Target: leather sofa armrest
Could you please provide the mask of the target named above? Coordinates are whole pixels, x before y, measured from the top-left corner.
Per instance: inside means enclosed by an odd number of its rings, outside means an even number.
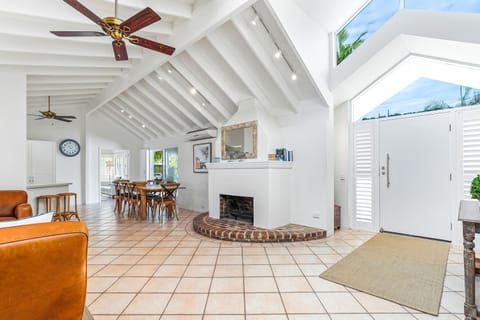
[[[16,218],[19,219],[30,217],[32,216],[32,208],[30,204],[25,203],[17,205],[14,213]]]

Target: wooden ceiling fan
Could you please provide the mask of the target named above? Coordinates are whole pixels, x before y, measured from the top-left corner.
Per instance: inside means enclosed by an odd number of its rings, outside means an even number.
[[[124,39],[133,44],[169,55],[174,54],[175,48],[150,40],[137,36],[131,35],[135,32],[155,22],[161,20],[161,17],[148,7],[139,12],[128,19],[124,21],[118,18],[118,0],[115,0],[115,17],[106,17],[102,19],[76,0],[63,0],[68,4],[98,25],[102,28],[104,32],[86,31],[49,31],[60,37],[80,37],[103,36],[110,36],[113,40],[112,44],[115,58],[117,61],[128,60],[128,56],[125,44]]]
[[[55,112],[51,111],[50,104],[50,96],[48,96],[48,111],[43,111],[39,110],[40,115],[38,114],[27,114],[30,116],[35,116],[39,117],[34,120],[50,119],[53,120],[57,120],[65,122],[72,122],[71,118],[72,119],[76,119],[76,116],[61,116],[56,114]]]

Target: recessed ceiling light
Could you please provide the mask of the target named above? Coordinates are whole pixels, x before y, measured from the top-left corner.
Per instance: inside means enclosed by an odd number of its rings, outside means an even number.
[[[282,55],[282,54],[281,50],[277,50],[274,55],[275,57],[275,58],[279,59]]]
[[[131,119],[132,119],[132,115],[129,115],[128,118]]]
[[[206,103],[204,102],[202,102],[202,106],[206,106]]]
[[[251,24],[254,26],[257,26],[257,22],[258,16],[255,16],[254,19],[251,20]]]
[[[124,110],[122,109],[119,111],[122,113],[124,113]]]
[[[146,128],[146,125],[144,124],[143,123],[141,127],[143,128]]]
[[[170,74],[172,74],[172,70],[170,69],[169,69],[166,71]]]
[[[163,80],[163,77],[159,76],[158,77],[159,80]]]
[[[291,76],[291,80],[296,81],[297,80],[297,76],[296,73],[292,73]]]
[[[193,96],[194,95],[198,92],[197,91],[196,89],[192,87],[190,90],[190,92]]]

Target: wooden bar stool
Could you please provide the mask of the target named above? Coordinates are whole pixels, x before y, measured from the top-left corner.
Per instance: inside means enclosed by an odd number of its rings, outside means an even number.
[[[72,192],[69,192],[65,193],[60,193],[56,195],[58,196],[60,201],[59,210],[60,214],[63,216],[64,220],[68,221],[71,220],[72,216],[75,216],[78,221],[80,221],[80,219],[78,215],[77,204],[77,194]],[[71,210],[71,200],[72,196],[74,199],[74,210]]]
[[[36,198],[36,213],[38,216],[39,212],[39,208],[42,201],[45,209],[45,212],[49,212],[54,211],[54,215],[53,216],[52,221],[61,221],[62,217],[59,212],[60,200],[58,195],[41,195]]]

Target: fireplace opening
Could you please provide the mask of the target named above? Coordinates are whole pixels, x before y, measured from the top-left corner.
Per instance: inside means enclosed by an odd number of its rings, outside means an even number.
[[[252,197],[237,196],[220,194],[220,219],[228,219],[235,220],[248,223],[253,224],[254,220],[254,215],[253,217],[254,209],[254,198]]]

